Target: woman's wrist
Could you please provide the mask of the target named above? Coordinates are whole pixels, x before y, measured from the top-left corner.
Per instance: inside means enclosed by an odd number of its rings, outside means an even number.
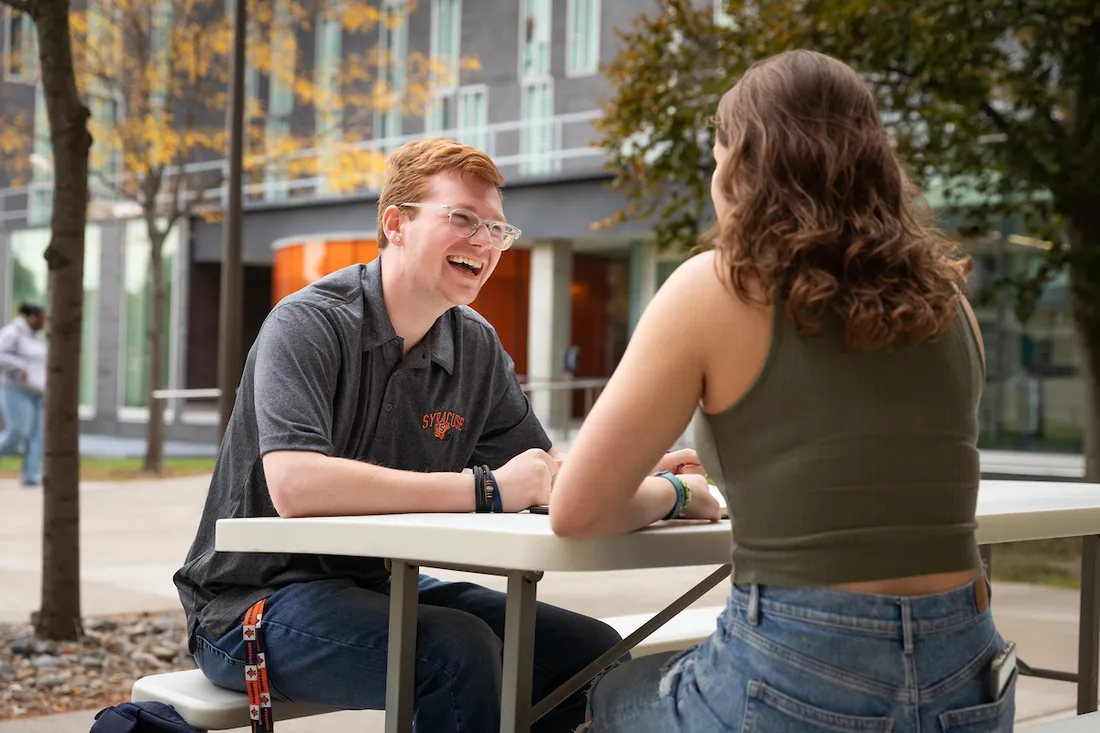
[[[690,500],[690,488],[684,480],[668,471],[660,471],[655,476],[660,478],[671,487],[673,496],[673,503],[670,509],[660,518],[664,520],[674,519],[679,516]]]

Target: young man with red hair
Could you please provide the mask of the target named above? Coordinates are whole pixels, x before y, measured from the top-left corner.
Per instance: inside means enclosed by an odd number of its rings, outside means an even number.
[[[520,232],[502,213],[501,173],[484,152],[439,137],[405,144],[388,158],[378,210],[379,258],[326,276],[280,302],[268,316],[248,356],[233,413],[224,438],[199,530],[186,562],[174,577],[189,621],[190,650],[207,678],[224,687],[243,690],[246,649],[241,618],[262,598],[266,663],[271,691],[278,698],[356,709],[381,709],[385,702],[389,576],[382,559],[324,556],[221,553],[214,551],[215,520],[227,517],[362,515],[414,512],[470,512],[479,506],[474,477],[463,469],[485,466],[494,472],[502,512],[514,512],[548,502],[551,480],[557,468],[552,446],[517,381],[512,363],[491,326],[468,306]],[[417,632],[416,727],[434,733],[498,729],[505,595],[470,583],[449,583],[421,575]],[[619,641],[615,631],[599,621],[540,603],[536,623],[534,698],[541,698]],[[584,698],[579,692],[537,723],[536,731],[569,731],[584,720]],[[668,462],[687,460],[671,453]]]

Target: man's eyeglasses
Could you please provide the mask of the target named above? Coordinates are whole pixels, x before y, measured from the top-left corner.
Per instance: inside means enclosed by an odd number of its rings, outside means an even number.
[[[457,236],[468,239],[474,236],[484,223],[489,234],[490,242],[494,248],[503,251],[508,249],[521,236],[521,231],[518,227],[502,222],[483,219],[474,212],[464,208],[459,208],[441,204],[415,203],[402,203],[397,206],[425,209],[433,209],[447,212],[451,231]]]

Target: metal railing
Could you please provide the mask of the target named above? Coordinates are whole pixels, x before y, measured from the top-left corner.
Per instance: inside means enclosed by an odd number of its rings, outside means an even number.
[[[256,170],[264,170],[264,177],[270,167],[315,158],[320,166],[343,153],[376,153],[381,159],[391,150],[407,142],[431,135],[443,136],[480,145],[509,179],[532,176],[559,175],[571,166],[579,172],[601,168],[607,153],[591,144],[595,135],[593,124],[602,114],[598,109],[558,115],[544,119],[514,120],[474,127],[455,127],[341,144],[326,148],[312,147],[291,152],[274,159],[251,159]],[[335,197],[328,189],[329,178],[319,175],[299,175],[247,184],[242,190],[245,196],[270,202],[283,201],[304,201]],[[0,224],[9,221],[25,221],[28,213],[26,198],[32,191],[42,189],[42,183],[0,189]],[[227,172],[229,163],[223,158],[168,168],[165,181],[182,173]],[[336,198],[378,191],[382,170],[364,171],[360,184],[338,193]],[[204,192],[204,197],[224,206],[227,189],[223,186]],[[129,172],[107,179],[116,188],[127,182]],[[528,142],[532,137],[545,142],[540,149],[531,149]],[[102,199],[96,203],[106,210],[112,202]],[[569,137],[585,142],[567,144]],[[24,199],[22,208],[17,208],[20,197]],[[170,199],[170,194],[164,194],[165,201]]]

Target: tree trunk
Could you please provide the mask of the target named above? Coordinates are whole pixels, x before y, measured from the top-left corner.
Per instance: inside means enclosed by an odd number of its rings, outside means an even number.
[[[38,0],[36,17],[42,79],[54,159],[54,193],[50,243],[47,249],[50,331],[45,399],[44,445],[44,499],[42,601],[36,625],[36,634],[52,640],[76,640],[81,626],[79,504],[79,373],[82,326],[84,249],[88,190],[88,158],[92,140],[87,128],[89,112],[77,93],[71,46],[68,0]]]
[[[1086,414],[1085,419],[1084,453],[1086,468],[1086,481],[1100,483],[1100,218],[1087,214],[1071,221],[1069,226],[1071,251],[1070,272],[1071,306],[1081,349],[1081,373],[1085,391]]]
[[[163,471],[164,445],[164,421],[165,401],[152,397],[155,390],[163,389],[165,322],[167,299],[164,271],[163,245],[168,233],[159,230],[155,223],[155,212],[147,216],[151,248],[149,274],[153,289],[153,297],[147,329],[147,347],[150,353],[147,400],[148,413],[147,432],[147,448],[143,468],[146,472],[160,475]]]

